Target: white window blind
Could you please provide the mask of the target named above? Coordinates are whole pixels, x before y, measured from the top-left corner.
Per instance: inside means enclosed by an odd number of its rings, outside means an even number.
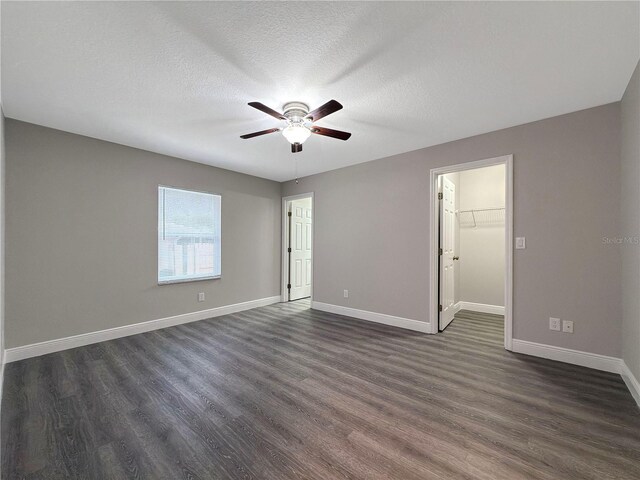
[[[221,197],[217,195],[168,187],[159,186],[158,245],[158,283],[168,283],[216,278],[221,276]]]

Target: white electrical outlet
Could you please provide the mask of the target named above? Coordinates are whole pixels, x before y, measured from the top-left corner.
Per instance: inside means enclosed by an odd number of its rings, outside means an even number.
[[[557,318],[550,317],[549,320],[549,329],[552,330],[556,331],[560,331],[561,327],[559,326],[561,325],[560,320],[561,319]]]
[[[566,321],[566,320],[562,322],[562,331],[566,333],[573,333],[574,329],[573,328],[573,321]]]
[[[204,302],[205,300],[205,294],[204,292],[200,292],[198,295],[198,301],[200,302]]]
[[[344,294],[343,292],[344,298],[348,298],[349,296],[349,292],[348,290],[344,290]]]

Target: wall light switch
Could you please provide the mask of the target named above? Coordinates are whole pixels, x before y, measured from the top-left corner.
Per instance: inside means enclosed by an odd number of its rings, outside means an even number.
[[[560,327],[561,323],[559,318],[555,318],[551,317],[549,319],[549,329],[552,330],[556,331],[560,331]]]
[[[573,321],[566,321],[566,320],[562,322],[562,331],[566,333],[573,333]]]
[[[348,290],[344,290],[344,294],[343,292],[344,298],[348,298],[349,296],[349,292]]]
[[[525,237],[516,237],[516,243],[515,248],[518,249],[525,249],[526,247]]]
[[[200,292],[198,295],[198,302],[204,302],[205,300],[205,294],[204,292]]]

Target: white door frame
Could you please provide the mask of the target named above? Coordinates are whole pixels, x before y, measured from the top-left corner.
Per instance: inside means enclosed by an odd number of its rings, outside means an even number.
[[[314,193],[310,192],[291,196],[282,197],[282,230],[281,253],[282,262],[281,279],[281,302],[288,302],[287,288],[287,284],[289,268],[289,256],[287,250],[287,242],[289,225],[287,213],[287,203],[293,200],[307,198],[311,198],[312,212],[311,232],[312,238],[311,261],[312,276],[311,287],[311,300],[313,300],[314,274],[314,260],[315,240],[314,236],[315,228],[315,214]]]
[[[439,273],[438,265],[439,231],[439,203],[437,198],[438,192],[438,179],[440,175],[496,165],[505,165],[505,288],[504,343],[505,350],[512,350],[513,328],[513,155],[505,155],[503,156],[436,168],[430,170],[430,210],[431,214],[430,229],[430,309],[429,313],[431,333],[438,334],[438,310],[439,300],[438,295]]]

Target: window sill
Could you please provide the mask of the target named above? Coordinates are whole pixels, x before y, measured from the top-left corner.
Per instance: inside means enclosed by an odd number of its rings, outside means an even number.
[[[194,278],[180,279],[170,280],[158,281],[158,286],[166,285],[182,283],[186,283],[203,281],[210,280],[221,279],[221,274],[216,276],[211,276]]]

